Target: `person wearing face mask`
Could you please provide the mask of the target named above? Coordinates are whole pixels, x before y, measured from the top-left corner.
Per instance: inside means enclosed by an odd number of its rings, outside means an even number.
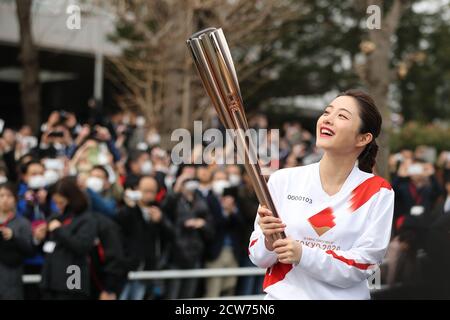
[[[151,160],[152,165],[153,163],[153,170],[155,178],[158,182],[161,187],[159,197],[161,200],[166,195],[167,189],[171,187],[170,182],[170,172],[169,167],[170,163],[170,159],[166,151],[158,147],[153,147],[150,152]],[[169,182],[166,186],[166,181]],[[169,178],[166,180],[167,176]]]
[[[18,196],[19,200],[17,206],[18,214],[22,216],[27,216],[30,220],[34,220],[34,216],[28,216],[31,208],[33,214],[33,205],[36,199],[38,205],[44,205],[48,194],[44,188],[46,183],[44,178],[45,168],[39,160],[34,159],[24,164],[21,168],[21,180],[18,189]]]
[[[444,189],[437,180],[433,164],[424,162],[416,159],[406,159],[400,165],[396,175],[393,177],[392,186],[396,193],[396,202],[394,214],[398,221],[397,225],[398,227],[406,216],[416,216],[425,224],[431,223],[433,210],[437,199],[444,194]]]
[[[170,257],[170,268],[175,269],[194,269],[199,268],[204,264],[206,244],[212,239],[214,231],[212,217],[207,204],[203,197],[198,190],[200,185],[197,179],[195,179],[195,168],[193,171],[190,166],[180,169],[181,174],[178,177],[175,183],[173,191],[169,192],[162,205],[163,210],[167,212],[175,228],[175,234]],[[171,299],[194,298],[199,283],[198,279],[175,279],[168,282],[168,293],[167,298]]]
[[[96,224],[97,228],[96,232],[97,236],[94,248],[90,251],[91,289],[90,296],[95,299],[108,300],[114,300],[118,297],[126,279],[126,268],[119,227],[113,218],[117,216],[117,202],[112,194],[111,185],[109,181],[109,172],[105,167],[98,165],[92,168],[85,182],[78,181],[81,188],[85,190],[89,200],[89,207]]]
[[[247,172],[244,170],[241,184],[238,188],[237,195],[237,201],[243,221],[243,230],[240,238],[241,244],[240,260],[239,267],[253,267],[254,265],[250,259],[247,249],[249,239],[254,227],[255,213],[258,208],[258,200],[250,178]],[[251,295],[262,294],[263,282],[264,276],[248,276],[239,278],[237,286],[237,295]]]
[[[152,163],[149,155],[146,151],[133,150],[129,155],[125,165],[127,173],[125,181],[125,188],[128,188],[136,184],[139,179],[141,175],[148,175],[152,173],[153,169]]]
[[[75,177],[64,177],[55,184],[51,193],[59,212],[49,217],[45,237],[42,241],[42,246],[45,253],[45,261],[42,269],[40,286],[43,292],[43,298],[47,300],[63,300],[88,299],[90,292],[90,275],[88,257],[90,252],[93,247],[97,229],[96,223],[92,213],[88,211],[88,200],[86,195],[78,186]],[[70,279],[71,274],[74,278]]]
[[[141,163],[140,170],[142,175],[148,175],[152,173],[152,168],[153,170],[152,163],[150,160],[145,160],[145,161]]]
[[[35,221],[39,222],[41,220],[45,219],[52,211],[56,209],[55,205],[51,201],[48,197],[48,193],[47,189],[48,181],[45,177],[45,166],[38,160],[31,160],[23,165],[21,169],[22,174],[18,189],[18,196],[19,200],[17,206],[18,214],[27,218],[33,223]]]
[[[226,166],[226,171],[228,175],[228,179],[232,187],[239,187],[242,183],[242,175],[243,169],[238,165],[232,164]]]
[[[117,221],[122,231],[124,239],[125,257],[129,271],[154,270],[160,270],[167,267],[167,263],[170,245],[174,236],[174,229],[172,224],[165,212],[160,206],[156,200],[159,187],[157,181],[151,176],[142,176],[139,180],[137,186],[137,190],[141,196],[135,207],[126,207],[120,211],[117,217]],[[145,283],[137,281],[131,281],[127,283],[120,296],[120,300],[140,300],[147,296],[152,297],[160,287],[158,282]]]
[[[63,175],[64,170],[65,168],[64,159],[60,158],[47,158],[42,160],[42,162],[45,168],[44,177],[46,181],[47,186],[49,187],[58,181]]]
[[[199,182],[198,192],[203,198],[207,204],[212,217],[214,217],[213,221],[215,222],[215,229],[217,229],[216,222],[216,217],[222,217],[223,215],[222,207],[220,202],[220,198],[223,193],[224,188],[228,185],[228,181],[219,179],[213,181],[213,173],[211,167],[203,164],[196,167],[196,176]],[[206,258],[211,259],[209,250],[207,250],[207,254]],[[213,257],[216,254],[212,253]]]
[[[206,268],[234,268],[238,267],[238,261],[240,253],[240,247],[241,245],[240,236],[243,230],[243,220],[236,204],[236,197],[231,191],[233,188],[228,179],[227,171],[221,170],[216,170],[212,176],[212,191],[219,204],[218,210],[212,210],[214,229],[214,236],[208,244],[207,249],[207,257]],[[234,291],[237,283],[237,277],[218,277],[207,279],[205,297],[211,298],[223,295],[230,296],[234,295]]]
[[[161,140],[161,138],[158,132],[155,128],[152,128],[148,131],[146,140],[149,146],[154,147],[152,146],[157,146],[160,144]]]
[[[57,210],[55,205],[48,196],[48,192],[46,187],[47,183],[44,175],[45,169],[40,160],[30,160],[21,167],[21,180],[18,189],[17,215],[24,217],[31,222],[33,238],[35,243],[38,243],[46,229],[46,220],[51,214]],[[36,255],[25,260],[25,272],[28,274],[40,274],[44,260],[44,256],[41,247],[37,246],[36,251]],[[26,288],[25,295],[28,298],[37,300],[40,296],[40,291],[31,286]]]
[[[10,184],[0,184],[0,300],[13,300],[24,299],[22,278],[24,258],[32,255],[33,249],[31,229],[30,223],[24,218],[16,215],[16,207],[15,190]]]
[[[111,192],[111,185],[109,181],[109,175],[108,171],[102,165],[97,165],[92,168],[88,177],[85,182],[86,191],[89,198],[90,206],[91,210],[106,215],[104,216],[113,217],[117,215],[117,201],[113,196]]]

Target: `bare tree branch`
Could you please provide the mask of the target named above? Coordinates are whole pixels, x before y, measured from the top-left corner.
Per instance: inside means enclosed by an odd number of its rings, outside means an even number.
[[[205,26],[222,27],[232,50],[250,51],[262,48],[279,37],[282,24],[294,20],[307,10],[299,10],[291,0],[237,0],[233,1],[209,0],[196,0],[176,1],[172,0],[134,1],[113,0],[108,2],[118,19],[118,26],[125,26],[130,35],[119,37],[125,48],[123,56],[109,59],[115,71],[107,74],[117,78],[114,82],[117,86],[123,85],[124,96],[119,98],[122,106],[138,107],[150,123],[158,125],[158,129],[166,133],[176,128],[192,126],[192,121],[209,115],[205,111],[211,107],[200,81],[192,66],[192,62],[185,45],[185,41],[192,33]],[[237,72],[241,81],[255,74],[272,63],[272,59],[259,59],[256,63],[244,61],[236,61]]]

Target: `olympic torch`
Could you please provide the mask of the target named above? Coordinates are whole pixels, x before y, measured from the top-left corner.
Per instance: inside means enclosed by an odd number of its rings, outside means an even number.
[[[271,210],[274,216],[278,217],[277,211],[270,194],[259,164],[256,149],[251,139],[246,139],[245,132],[249,129],[244,110],[243,102],[238,81],[236,72],[230,51],[222,29],[208,28],[193,34],[187,41],[187,45],[192,55],[195,64],[202,81],[203,85],[215,108],[220,120],[226,129],[232,129],[236,135],[236,139],[235,143],[240,146],[243,153],[245,169],[250,178],[257,197],[260,204]],[[273,236],[277,239],[286,237],[284,232]]]

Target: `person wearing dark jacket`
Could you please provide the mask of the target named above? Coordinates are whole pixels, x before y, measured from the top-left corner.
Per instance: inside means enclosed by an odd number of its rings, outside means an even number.
[[[164,212],[159,208],[159,204],[155,201],[158,190],[158,184],[154,177],[150,176],[142,176],[138,182],[138,191],[140,192],[141,198],[134,207],[127,207],[118,214],[117,220],[123,232],[126,261],[130,271],[153,270],[158,270],[164,268],[167,261],[167,256],[174,233],[172,224]],[[120,298],[124,300],[127,299],[140,300],[144,298],[148,287],[144,283],[137,281],[129,281],[125,287]]]
[[[134,150],[129,153],[125,166],[127,175],[124,184],[124,188],[132,188],[136,185],[139,180],[141,175],[149,175],[152,171],[152,163],[150,159],[150,155],[147,152],[139,150]]]
[[[450,214],[450,175],[446,174],[444,178],[445,196],[440,199],[436,202],[435,206],[432,212],[432,220],[434,223],[434,220],[438,219],[440,216]]]
[[[175,229],[175,235],[172,253],[170,257],[170,267],[173,269],[192,269],[199,268],[204,264],[206,244],[212,239],[214,232],[212,217],[207,204],[198,190],[199,185],[198,180],[181,174],[175,184],[173,192],[169,193],[164,200],[163,209],[170,217]],[[175,279],[169,282],[168,299],[176,299],[193,298],[196,293],[198,283],[198,279]]]
[[[200,181],[200,192],[206,201],[211,212],[214,230],[214,236],[208,244],[206,251],[206,268],[237,268],[240,254],[240,235],[243,231],[243,219],[236,204],[237,188],[231,186],[226,171],[222,170],[216,170],[213,175],[209,167],[201,166],[197,168],[197,176]],[[215,277],[207,279],[205,297],[220,297],[222,293],[229,296],[234,295],[234,291],[237,281],[237,277]]]
[[[23,286],[22,282],[23,266],[23,259],[33,254],[32,236],[30,223],[24,218],[16,215],[16,203],[14,189],[6,183],[0,186],[0,300],[13,300],[23,299]]]
[[[435,218],[428,231],[425,240],[424,248],[427,255],[427,262],[424,269],[425,287],[425,291],[427,294],[426,298],[435,299],[450,299],[450,281],[447,274],[450,267],[450,216],[449,211]]]
[[[254,265],[249,258],[248,249],[248,239],[249,239],[254,227],[255,216],[258,208],[259,203],[254,189],[251,184],[251,180],[245,171],[243,174],[243,183],[238,188],[238,195],[237,200],[241,215],[244,221],[244,230],[241,234],[241,243],[240,247],[242,248],[240,256],[240,267],[253,267]],[[262,294],[264,276],[249,276],[245,277],[241,277],[238,282],[237,289],[237,295],[251,295]]]
[[[430,225],[432,218],[432,212],[437,199],[444,194],[444,189],[436,179],[434,166],[430,163],[426,163],[416,160],[405,160],[400,166],[397,174],[392,181],[392,187],[395,192],[395,201],[394,218],[410,216],[417,216],[423,221],[424,225]]]
[[[92,265],[91,268],[91,296],[93,299],[108,300],[116,300],[119,296],[126,282],[128,269],[125,259],[123,247],[123,241],[121,231],[119,225],[113,220],[97,212],[93,212],[93,216],[96,221],[97,231],[97,237],[95,242],[95,246],[91,249],[90,257]]]
[[[46,186],[45,171],[45,166],[37,158],[26,162],[20,166],[21,174],[21,180],[18,186],[18,190],[17,215],[26,218],[31,224],[33,238],[39,238],[46,226],[46,221],[56,209],[54,204],[48,195],[48,187]],[[33,256],[26,259],[24,266],[24,273],[32,275],[37,275],[41,273],[44,260],[44,254],[39,246]],[[40,299],[40,289],[36,286],[31,286],[27,285],[25,288],[25,298],[35,300]]]
[[[43,291],[43,298],[53,300],[88,299],[90,291],[90,276],[88,256],[94,244],[97,227],[91,212],[87,211],[88,205],[87,197],[78,186],[74,177],[65,177],[57,182],[52,193],[52,198],[58,208],[59,213],[49,218],[46,240],[43,245],[43,249],[46,255],[42,271],[41,287]]]

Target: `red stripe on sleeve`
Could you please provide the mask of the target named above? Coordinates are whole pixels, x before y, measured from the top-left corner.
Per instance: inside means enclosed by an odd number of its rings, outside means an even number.
[[[247,250],[249,256],[250,254],[249,248],[253,246],[258,240],[259,239],[256,239],[251,241],[248,249]]]
[[[272,267],[267,269],[263,284],[263,289],[265,289],[269,286],[274,284],[284,279],[286,275],[293,267],[291,264],[286,264],[278,262],[277,263],[272,266]]]
[[[359,269],[366,270],[370,267],[374,265],[372,264],[357,263],[355,260],[345,258],[345,257],[337,255],[334,251],[330,250],[329,249],[326,253],[331,255],[336,259],[341,261],[351,266],[355,267]]]
[[[385,188],[391,190],[392,188],[390,184],[386,180],[381,177],[377,176],[372,177],[367,179],[352,191],[352,194],[350,202],[351,203],[350,207],[352,211],[356,211],[358,209],[363,205],[375,194],[380,191],[381,188]]]

